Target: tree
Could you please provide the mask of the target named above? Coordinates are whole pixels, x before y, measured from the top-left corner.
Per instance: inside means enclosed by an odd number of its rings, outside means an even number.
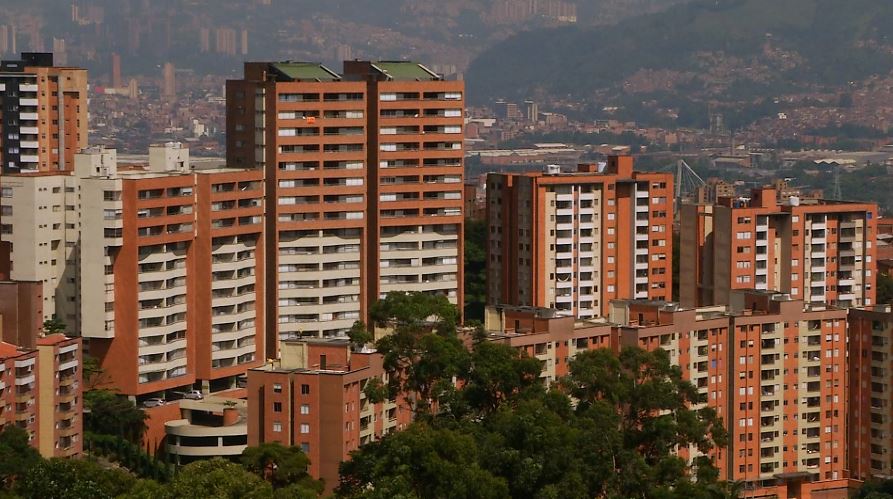
[[[893,278],[886,274],[878,272],[877,277],[876,288],[877,298],[876,302],[880,304],[888,304],[893,303]]]
[[[372,307],[371,314],[377,325],[392,328],[392,332],[375,343],[376,348],[383,356],[383,366],[389,375],[388,390],[391,399],[403,394],[406,401],[419,416],[429,414],[453,393],[453,378],[462,372],[468,361],[468,351],[456,334],[457,310],[444,296],[416,292],[410,293],[392,292]]]
[[[92,356],[84,354],[82,362],[82,376],[85,387],[85,391],[90,391],[94,390],[99,386],[106,382],[105,376],[105,372],[101,366],[99,360]]]
[[[464,233],[464,278],[464,315],[466,320],[483,320],[486,297],[486,289],[487,275],[486,271],[487,243],[487,220],[480,220],[466,219]]]
[[[356,321],[350,329],[347,334],[352,344],[356,347],[362,347],[374,341],[374,335],[366,327],[362,321]]]
[[[48,335],[60,333],[65,333],[67,326],[63,321],[59,319],[54,315],[52,318],[45,321],[42,326],[43,332]]]
[[[690,407],[700,402],[697,389],[682,378],[681,370],[670,363],[669,356],[665,350],[648,352],[636,347],[622,349],[619,356],[606,349],[589,351],[578,354],[570,363],[570,374],[562,384],[578,402],[576,410],[579,415],[597,421],[608,444],[603,453],[613,464],[614,473],[605,479],[603,495],[623,497],[654,497],[655,492],[671,490],[689,479],[687,463],[675,455],[675,449],[693,446],[706,455],[716,446],[726,446],[726,431],[712,408],[696,410]],[[710,462],[701,462],[702,467],[710,467]]]
[[[26,431],[8,423],[0,431],[0,483],[0,489],[11,490],[16,484],[28,471],[36,466],[43,460],[38,452],[29,444],[29,437]]]
[[[107,390],[92,390],[84,393],[85,410],[84,431],[99,434],[118,436],[138,446],[142,446],[142,439],[147,427],[145,422],[147,415],[126,398],[115,394]]]
[[[454,334],[459,316],[457,309],[447,299],[444,295],[419,292],[389,292],[384,299],[380,300],[372,307],[370,314],[374,322],[381,327],[392,327],[396,330],[403,329],[418,330],[422,332],[435,332],[443,335]]]
[[[86,497],[103,498],[112,498],[129,492],[135,483],[135,477],[120,469],[108,469],[89,459],[66,459],[54,458],[47,461],[41,461],[28,472],[17,491],[22,497],[50,499],[81,499]]]
[[[241,463],[244,468],[271,483],[275,490],[288,487],[292,492],[313,497],[319,496],[325,488],[322,481],[314,480],[307,472],[310,463],[309,459],[299,447],[287,447],[274,442],[272,443],[263,443],[258,446],[245,448],[241,457]]]
[[[542,368],[542,361],[531,357],[508,345],[483,340],[474,345],[470,360],[470,368],[462,377],[464,386],[461,392],[463,400],[475,411],[486,413],[494,411],[502,404],[514,396],[532,387],[540,387],[539,378]]]
[[[864,483],[854,497],[854,499],[893,499],[893,480],[872,480]]]
[[[200,497],[210,499],[269,499],[273,494],[271,485],[256,475],[248,471],[239,465],[219,458],[209,460],[196,461],[185,466],[167,488],[169,497],[173,499],[184,499]]]
[[[435,499],[446,497],[457,499],[469,498],[498,499],[510,497],[505,481],[481,468],[477,460],[478,448],[474,439],[466,432],[435,428],[419,421],[405,430],[391,434],[382,440],[368,444],[352,454],[351,459],[340,464],[342,481],[337,490],[338,497],[356,499],[414,498]]]
[[[134,486],[127,492],[118,497],[121,499],[164,499],[169,497],[168,492],[165,486],[153,480],[147,479],[142,479],[135,482]]]
[[[504,404],[480,423],[484,431],[479,434],[481,454],[480,461],[487,470],[508,482],[512,497],[539,497],[543,498],[592,497],[588,480],[599,475],[598,469],[607,467],[606,463],[593,448],[592,442],[597,441],[598,432],[591,432],[570,409],[570,402],[559,393],[546,394],[538,397],[517,401],[517,405]]]

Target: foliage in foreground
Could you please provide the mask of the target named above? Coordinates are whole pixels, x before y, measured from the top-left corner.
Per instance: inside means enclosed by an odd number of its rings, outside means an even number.
[[[0,498],[52,499],[101,499],[110,498],[133,499],[188,499],[200,497],[214,499],[316,499],[323,490],[323,483],[313,479],[306,473],[309,461],[299,448],[287,447],[277,444],[264,444],[246,449],[242,457],[242,465],[218,458],[192,463],[180,469],[169,483],[163,484],[151,479],[140,479],[132,473],[94,458],[66,459],[56,458],[45,460],[29,445],[27,433],[19,428],[7,426],[0,433]]]
[[[697,458],[694,468],[673,453],[676,448],[691,448],[707,455],[715,446],[726,446],[726,432],[713,409],[691,409],[700,402],[696,388],[684,380],[680,370],[662,349],[651,353],[637,348],[624,349],[619,355],[605,349],[580,353],[568,364],[569,375],[547,388],[543,383],[541,362],[511,347],[479,338],[469,351],[459,338],[445,298],[413,293],[393,293],[372,310],[378,326],[390,325],[394,334],[376,342],[389,372],[388,395],[393,398],[403,393],[404,402],[415,411],[416,421],[406,429],[360,448],[341,467],[341,482],[336,494],[343,498],[618,498],[683,498],[690,499],[730,497],[732,485],[717,482],[717,471],[708,458]]]
[[[866,482],[860,490],[855,494],[854,499],[893,499],[893,480],[876,480],[872,481]]]

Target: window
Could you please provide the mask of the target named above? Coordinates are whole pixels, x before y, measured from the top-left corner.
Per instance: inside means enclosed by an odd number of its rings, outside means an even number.
[[[273,412],[279,413],[282,412],[282,403],[280,402],[274,402],[273,405]]]
[[[307,442],[302,442],[301,444],[301,448],[304,453],[307,454],[310,452],[310,444]]]
[[[282,430],[282,426],[280,422],[275,422],[272,424],[272,428],[273,432],[281,432]]]
[[[302,395],[306,395],[310,394],[310,385],[306,384],[302,384],[301,387],[301,393]]]
[[[307,423],[302,423],[300,426],[300,433],[302,434],[306,434],[310,433],[310,425]]]
[[[276,393],[281,393],[282,391],[282,385],[278,383],[274,383],[276,384],[273,384],[273,392]]]
[[[300,414],[305,415],[311,414],[310,413],[310,405],[308,404],[302,404],[300,408]]]

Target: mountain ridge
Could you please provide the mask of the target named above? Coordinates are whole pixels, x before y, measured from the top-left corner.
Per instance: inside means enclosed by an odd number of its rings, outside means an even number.
[[[701,0],[675,6],[661,13],[632,18],[606,28],[557,28],[519,33],[483,52],[472,63],[467,73],[470,96],[478,103],[500,98],[525,98],[544,95],[585,99],[602,90],[620,87],[625,80],[642,70],[704,71],[703,58],[708,54],[737,58],[744,62],[765,64],[772,77],[760,84],[771,86],[826,84],[836,85],[893,70],[893,4],[868,0]]]

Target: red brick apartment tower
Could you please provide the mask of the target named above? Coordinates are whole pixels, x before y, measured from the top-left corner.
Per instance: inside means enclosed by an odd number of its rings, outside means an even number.
[[[31,444],[44,458],[78,456],[82,454],[82,397],[81,374],[81,340],[59,334],[38,339],[36,348],[21,348],[8,343],[0,342],[0,428],[6,425],[14,425],[28,432]]]
[[[778,290],[809,302],[834,304],[842,307],[870,305],[874,303],[875,291],[872,286],[876,270],[874,239],[877,207],[873,204],[791,199],[781,206],[776,200],[776,191],[771,188],[755,189],[750,197],[735,198],[721,197],[713,204],[683,205],[681,219],[680,301],[685,307],[728,303],[730,290],[747,289]]]
[[[230,165],[266,170],[267,232],[267,257],[267,356],[275,357],[276,340],[301,337],[332,337],[343,335],[356,320],[365,319],[371,303],[390,290],[421,290],[446,294],[455,304],[461,304],[462,166],[462,83],[444,81],[421,65],[410,63],[374,63],[357,61],[346,63],[344,76],[315,63],[246,63],[244,79],[227,82],[228,157]]]
[[[33,349],[22,349],[12,344],[0,342],[0,426],[12,424],[28,432],[33,447],[40,448],[40,437],[38,417],[40,406],[38,376],[38,352]]]
[[[887,479],[893,476],[893,417],[891,417],[893,377],[891,362],[893,358],[893,310],[888,304],[862,309],[849,309],[849,347],[850,401],[848,426],[849,454],[849,467],[854,478],[867,480],[873,477]]]
[[[73,169],[74,154],[87,145],[87,70],[78,68],[55,67],[52,53],[23,53],[20,60],[0,61],[0,172],[4,173],[69,171]]]
[[[43,321],[43,309],[42,283],[36,282],[12,281],[0,281],[0,333],[0,340],[9,343],[26,347],[33,347],[42,331]]]
[[[255,170],[190,170],[185,149],[165,146],[178,159],[144,168],[92,172],[93,162],[109,152],[95,151],[77,156],[82,195],[80,267],[85,278],[81,280],[82,335],[89,340],[88,352],[100,359],[108,382],[121,393],[138,398],[171,389],[191,388],[198,381],[204,391],[233,387],[236,377],[263,362],[263,310],[263,272],[263,194],[262,173]],[[114,160],[108,168],[116,168]]]
[[[508,304],[552,308],[581,319],[605,315],[612,299],[671,299],[672,237],[672,174],[633,172],[633,158],[626,156],[612,156],[601,173],[596,165],[581,165],[576,173],[560,173],[555,166],[542,173],[512,174],[490,174],[487,181],[488,211],[488,305]]]
[[[346,61],[345,77],[366,79],[368,83],[367,100],[369,214],[370,230],[366,258],[368,279],[365,286],[370,304],[391,291],[420,291],[442,294],[461,309],[463,304],[463,262],[464,82],[446,80],[420,64],[408,62],[388,62]]]
[[[402,429],[411,420],[411,411],[397,401],[374,404],[367,400],[361,389],[369,379],[384,377],[381,354],[353,352],[347,339],[309,339],[281,341],[281,359],[248,372],[248,445],[254,446],[264,442],[274,442],[301,447],[311,460],[309,473],[316,478],[324,478],[328,492],[338,485],[339,478],[338,469],[340,462],[349,458],[349,453],[361,445],[381,438],[392,431]]]
[[[89,353],[101,360],[103,370],[121,393],[136,396],[195,383],[195,337],[186,333],[195,331],[196,309],[194,299],[195,276],[188,272],[189,262],[196,257],[193,244],[195,203],[193,175],[176,175],[148,175],[143,178],[121,178],[109,181],[108,189],[102,191],[103,206],[108,210],[110,220],[101,226],[102,234],[92,245],[94,227],[83,227],[82,270],[86,275],[104,275],[106,293],[82,293],[82,306],[93,314],[83,313],[82,334],[89,339]],[[103,273],[93,274],[91,267],[104,260]],[[97,195],[84,190],[84,195],[94,199]],[[98,317],[103,315],[105,320],[100,325]]]
[[[739,291],[731,293],[732,306],[682,310],[674,305],[642,302],[616,302],[611,313],[611,321],[622,325],[620,343],[650,349],[662,348],[669,351],[671,360],[682,368],[683,376],[698,387],[704,404],[714,407],[725,422],[730,435],[730,446],[714,454],[724,479],[744,481],[747,485],[747,497],[810,498],[846,497],[849,476],[846,439],[848,394],[846,322],[846,310],[811,304],[777,293],[755,290]],[[681,454],[692,456],[693,449]]]
[[[207,388],[213,391],[231,387],[233,377],[244,375],[247,369],[261,364],[264,359],[265,296],[264,291],[265,268],[264,209],[264,185],[263,172],[259,170],[220,169],[197,171],[196,176],[196,230],[194,242],[195,258],[189,271],[193,276],[194,291],[196,346],[195,362],[197,379],[207,382]]]
[[[366,276],[363,257],[367,242],[367,146],[366,83],[358,81],[346,81],[336,73],[318,64],[298,63],[246,63],[244,80],[227,81],[227,150],[229,165],[260,169],[266,172],[267,230],[266,245],[269,249],[266,262],[267,328],[267,357],[275,358],[278,339],[304,336],[326,337],[344,333],[363,313],[367,297],[362,283]]]
[[[83,436],[82,431],[83,419],[81,338],[68,338],[61,334],[57,334],[37,339],[38,360],[39,406],[38,420],[39,424],[39,451],[45,458],[80,456],[83,449]]]

